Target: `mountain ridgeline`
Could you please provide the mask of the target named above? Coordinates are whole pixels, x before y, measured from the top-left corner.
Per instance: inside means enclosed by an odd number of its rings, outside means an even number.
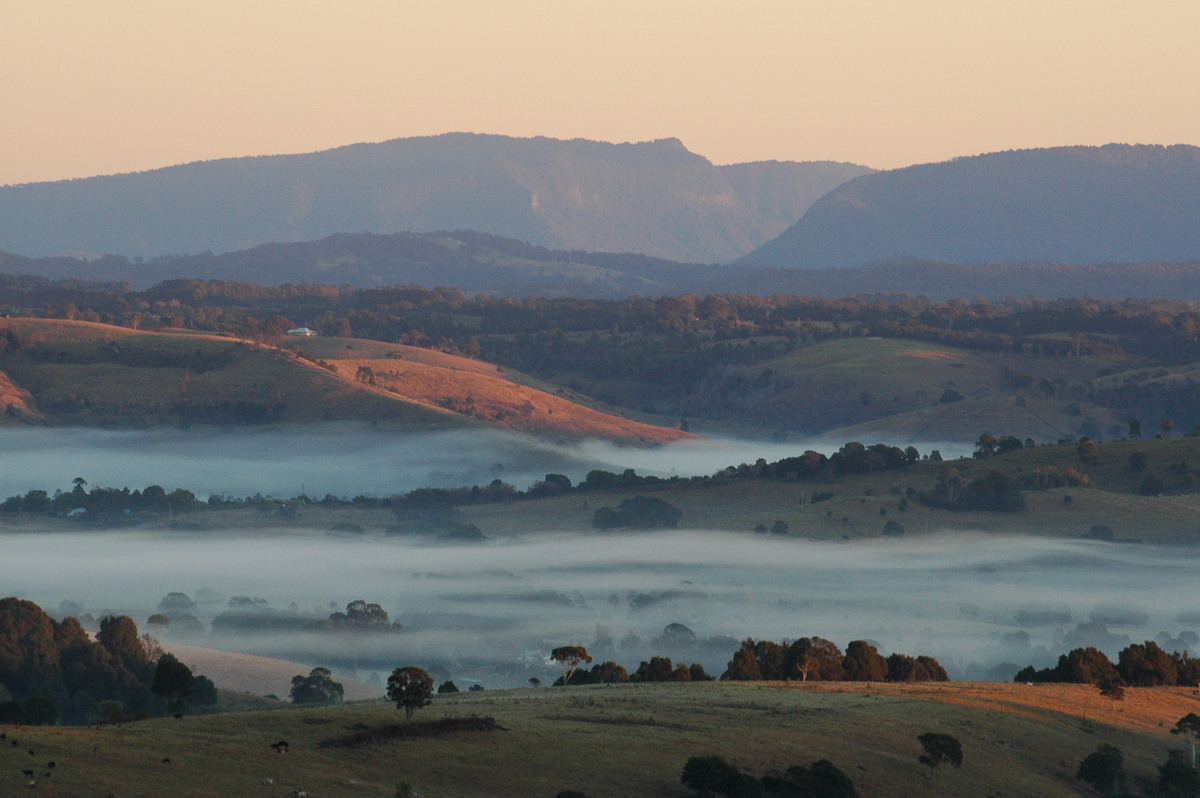
[[[1101,147],[1069,147],[1001,152],[865,175],[840,186],[816,202],[795,225],[742,260],[761,267],[820,269],[857,267],[869,262],[902,257],[957,263],[984,263],[1040,261],[1080,264],[1195,261],[1200,255],[1200,148],[1192,146],[1109,145]]]
[[[675,139],[625,144],[457,133],[348,146],[316,153],[224,159],[168,167],[146,172],[0,187],[0,249],[28,256],[120,254],[128,257],[243,249],[266,243],[312,240],[340,233],[387,233],[471,229],[554,248],[637,253],[687,262],[724,262],[748,253],[792,225],[814,201],[841,183],[871,170],[853,164],[769,162],[716,166]]]

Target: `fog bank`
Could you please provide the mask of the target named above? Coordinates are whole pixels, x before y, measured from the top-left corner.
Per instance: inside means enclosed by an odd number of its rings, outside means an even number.
[[[549,675],[544,659],[550,647],[576,642],[632,668],[655,652],[700,663],[718,676],[741,638],[790,639],[818,634],[843,646],[857,637],[875,641],[883,653],[933,654],[958,678],[1010,678],[1014,669],[1000,663],[1051,665],[1057,653],[1075,645],[1096,645],[1114,657],[1120,646],[1198,627],[1193,588],[1200,550],[1083,541],[956,534],[919,540],[830,543],[702,531],[619,535],[548,535],[465,546],[425,546],[410,539],[275,534],[235,537],[142,531],[14,534],[1,538],[0,594],[23,596],[54,612],[63,600],[78,602],[87,613],[127,613],[142,625],[169,591],[190,594],[206,632],[184,638],[189,643],[363,669],[360,674],[416,663],[497,686]],[[207,631],[232,596],[259,597],[280,613],[316,620],[356,599],[379,603],[403,628],[399,633],[352,638],[307,632],[222,636]],[[682,623],[696,633],[699,642],[658,639],[668,623]]]
[[[798,455],[809,448],[829,454],[845,443],[819,440],[781,444],[730,440],[695,440],[641,450],[595,441],[574,445],[555,445],[500,431],[459,431],[412,433],[376,429],[364,424],[339,423],[300,428],[104,430],[81,428],[20,428],[0,430],[0,446],[7,466],[0,474],[0,498],[33,490],[69,490],[76,476],[95,486],[139,489],[155,483],[169,490],[185,487],[203,500],[212,494],[240,497],[258,494],[289,498],[306,492],[309,496],[386,496],[424,487],[454,487],[485,484],[499,478],[523,490],[549,473],[563,473],[578,483],[592,468],[619,472],[631,467],[639,473],[666,476],[709,475],[726,466]],[[961,444],[941,444],[939,449],[946,458],[963,453]],[[918,445],[923,455],[940,444]]]

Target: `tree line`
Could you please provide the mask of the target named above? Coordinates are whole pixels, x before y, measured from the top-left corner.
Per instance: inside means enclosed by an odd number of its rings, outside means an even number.
[[[577,484],[563,474],[548,474],[524,491],[497,478],[488,484],[453,488],[420,488],[391,497],[356,496],[352,498],[327,495],[319,499],[302,494],[285,500],[262,496],[234,497],[214,494],[202,501],[191,491],[178,487],[169,492],[155,484],[140,490],[94,486],[89,490],[85,479],[74,478],[72,490],[50,493],[38,488],[0,501],[0,513],[24,513],[66,515],[80,508],[94,518],[128,518],[137,513],[171,514],[208,508],[256,507],[266,512],[286,512],[290,506],[313,504],[328,507],[350,506],[392,509],[400,529],[453,526],[458,522],[445,508],[542,498],[569,493],[586,493],[734,479],[799,480],[819,481],[840,474],[904,468],[922,459],[918,451],[911,446],[904,450],[881,443],[868,446],[850,441],[830,456],[812,451],[770,463],[761,458],[753,464],[731,465],[709,476],[700,475],[692,477],[641,475],[631,468],[619,473],[597,469],[591,471]]]
[[[1013,679],[1018,682],[1100,684],[1115,682],[1123,686],[1141,687],[1186,685],[1200,687],[1200,660],[1193,657],[1186,651],[1169,653],[1153,640],[1128,645],[1118,653],[1117,663],[1113,663],[1105,653],[1093,647],[1076,648],[1060,656],[1056,666],[1040,669],[1028,666],[1020,670]]]
[[[75,616],[56,621],[34,602],[11,597],[0,599],[0,723],[51,725],[58,722],[77,725],[111,722],[216,705],[216,688],[207,677],[193,675],[191,669],[163,650],[150,635],[140,635],[135,622],[127,616],[101,617],[94,641]]]

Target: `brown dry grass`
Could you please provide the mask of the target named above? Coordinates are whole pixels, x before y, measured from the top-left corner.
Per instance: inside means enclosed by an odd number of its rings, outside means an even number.
[[[960,359],[961,355],[955,352],[947,350],[938,350],[920,349],[902,353],[900,356],[931,360],[938,360],[947,361]]]
[[[290,661],[170,642],[164,648],[197,671],[212,680],[219,688],[262,696],[274,695],[286,701],[290,693],[292,678],[297,675],[307,675],[313,667]],[[335,674],[333,679],[343,685],[345,700],[366,700],[380,698],[384,692],[382,687]]]
[[[20,418],[32,420],[37,415],[31,408],[32,398],[29,392],[18,386],[4,373],[0,371],[0,409],[4,409],[5,417],[12,419]]]
[[[507,380],[494,366],[438,353],[423,352],[420,359],[340,359],[331,361],[342,378],[354,380],[361,370],[369,369],[375,380],[375,388],[428,407],[444,409],[515,431],[569,441],[596,438],[641,445],[679,440],[692,436],[677,429],[653,426],[596,411],[555,395]]]
[[[181,406],[196,408],[194,418],[203,422],[207,408],[252,405],[261,408],[282,408],[274,420],[295,423],[351,419],[419,428],[488,424],[565,442],[596,438],[632,445],[647,445],[690,437],[686,433],[604,413],[537,388],[513,381],[497,366],[430,350],[346,339],[285,339],[285,349],[214,335],[137,331],[95,323],[34,319],[4,319],[0,324],[18,332],[24,345],[3,363],[14,382],[8,392],[0,381],[0,400],[8,393],[33,409],[39,407],[56,421],[80,424],[140,426],[181,421]],[[129,366],[119,360],[140,347],[189,363],[193,357],[221,364],[193,374],[188,368]],[[331,371],[297,357],[291,349],[302,349],[334,366]],[[355,379],[361,366],[378,374],[375,387]],[[55,358],[29,357],[39,348],[53,348]],[[79,362],[59,362],[62,352]]]

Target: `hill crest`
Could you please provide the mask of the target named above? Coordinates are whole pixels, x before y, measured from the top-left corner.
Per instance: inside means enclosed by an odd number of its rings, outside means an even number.
[[[815,203],[795,225],[742,260],[746,264],[796,268],[848,268],[883,259],[903,257],[963,263],[1047,261],[1066,263],[1189,261],[1200,256],[1200,148],[1187,145],[1170,146],[1111,144],[1098,147],[1064,147],[998,152],[865,175],[836,188]]]

